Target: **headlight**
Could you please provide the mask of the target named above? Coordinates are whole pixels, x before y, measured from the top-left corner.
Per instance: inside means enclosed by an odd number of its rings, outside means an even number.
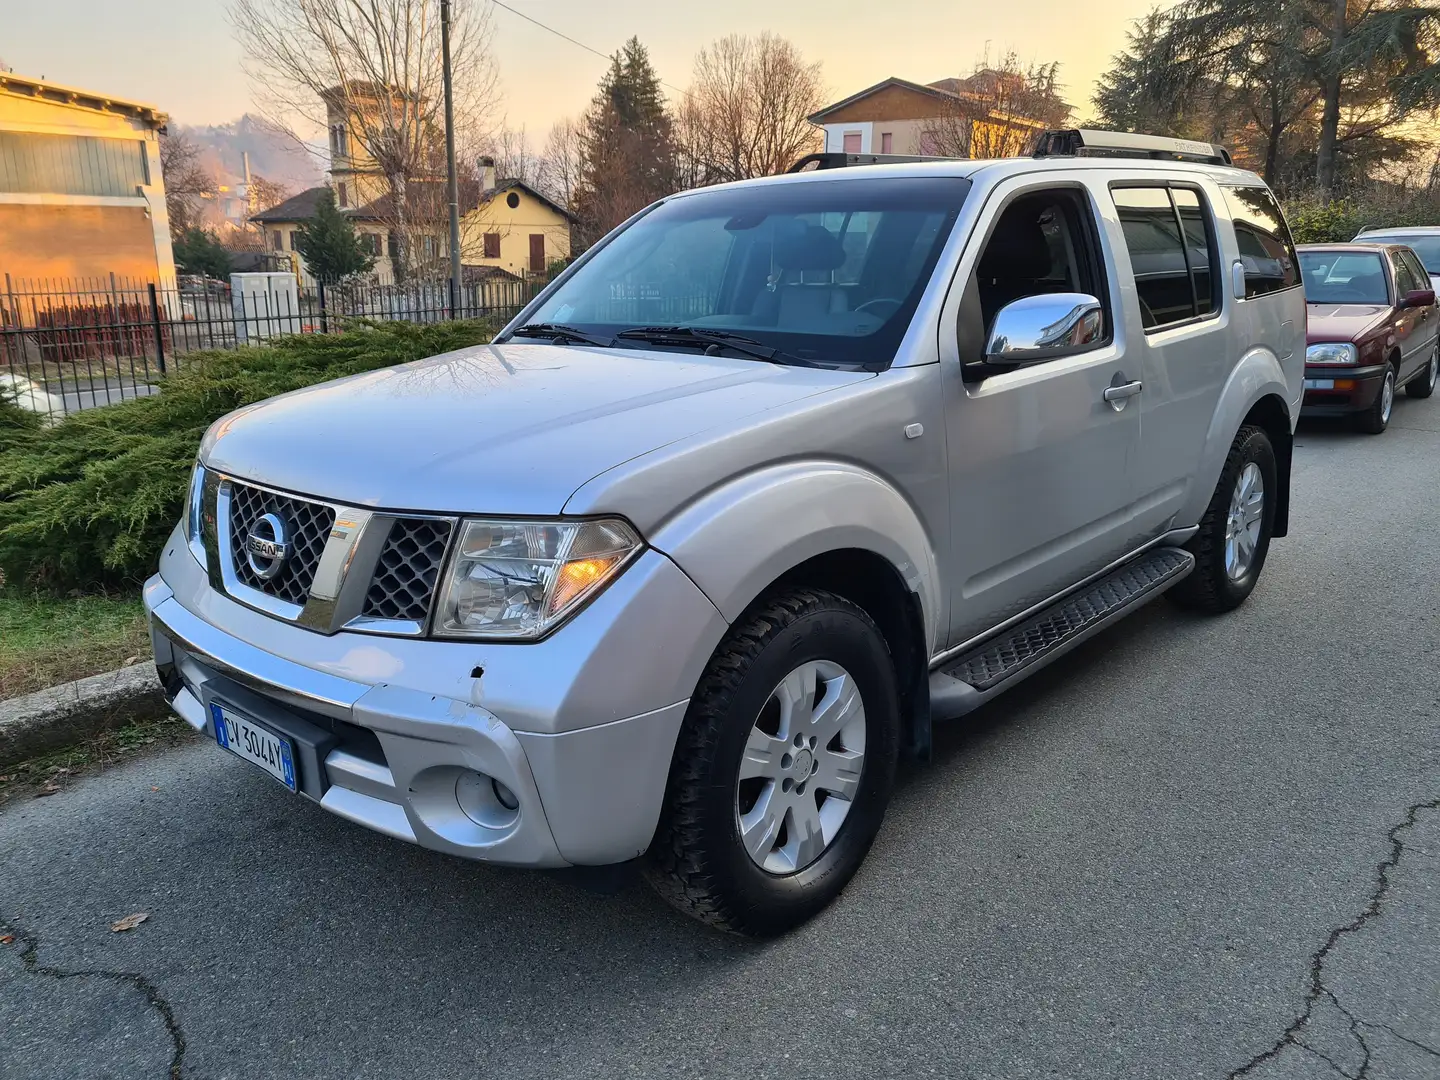
[[[202,567],[207,567],[207,557],[203,541],[203,495],[205,480],[205,469],[197,462],[193,470],[187,502],[186,525],[186,536],[190,550]]]
[[[1331,366],[1338,365],[1355,365],[1358,361],[1358,352],[1355,345],[1350,343],[1322,343],[1308,346],[1306,352],[1306,364]]]
[[[642,547],[633,529],[623,521],[607,519],[569,523],[537,521],[470,520],[462,522],[460,536],[441,598],[433,631],[439,636],[529,640],[540,636],[601,590]]]

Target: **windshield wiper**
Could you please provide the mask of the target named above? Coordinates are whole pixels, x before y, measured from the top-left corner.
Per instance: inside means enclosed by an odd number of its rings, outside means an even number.
[[[765,345],[754,339],[726,331],[677,325],[665,326],[638,327],[622,331],[615,335],[617,339],[639,340],[649,343],[699,347],[708,352],[712,349],[727,349],[752,358],[783,365],[810,367],[823,367],[814,362]]]
[[[549,338],[556,342],[568,341],[604,347],[612,347],[615,343],[613,338],[604,338],[561,324],[540,322],[542,323],[528,323],[510,332],[510,336]]]

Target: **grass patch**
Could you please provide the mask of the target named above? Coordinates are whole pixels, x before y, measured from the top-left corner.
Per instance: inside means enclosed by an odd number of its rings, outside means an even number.
[[[151,651],[145,616],[139,596],[127,593],[59,598],[43,594],[0,589],[0,699],[10,698],[64,682],[120,668],[135,657],[148,657]]]
[[[131,724],[99,735],[78,745],[5,767],[0,773],[0,808],[22,799],[58,795],[82,776],[99,772],[151,750],[172,746],[194,739],[194,732],[183,721],[167,712],[164,716]]]

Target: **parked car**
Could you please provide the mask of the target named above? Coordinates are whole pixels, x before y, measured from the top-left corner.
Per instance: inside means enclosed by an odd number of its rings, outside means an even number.
[[[1210,144],[1085,131],[1052,134],[1035,157],[997,161],[816,158],[814,171],[683,192],[653,205],[592,247],[487,345],[314,388],[234,412],[211,428],[200,449],[188,508],[145,591],[158,667],[172,707],[196,729],[338,816],[441,852],[525,867],[597,866],[637,859],[668,901],[715,926],[752,934],[776,934],[819,911],[855,873],[882,824],[899,756],[928,757],[932,723],[969,713],[1160,593],[1206,613],[1233,610],[1256,588],[1272,540],[1288,531],[1292,435],[1302,398],[1305,304],[1293,244],[1273,194]]]
[[[1411,397],[1428,398],[1433,394],[1440,369],[1440,324],[1435,293],[1414,250],[1400,244],[1356,244],[1340,245],[1306,245],[1298,248],[1308,312],[1304,415],[1351,416],[1361,431],[1379,435],[1388,427],[1397,388],[1403,386]]]
[[[1424,266],[1433,288],[1440,293],[1440,225],[1384,229],[1366,229],[1355,237],[1355,242],[1400,244],[1411,248]]]

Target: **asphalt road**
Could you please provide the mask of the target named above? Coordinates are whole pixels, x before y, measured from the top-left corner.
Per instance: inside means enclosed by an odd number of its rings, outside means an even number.
[[[861,873],[834,908],[785,940],[759,944],[719,936],[668,911],[638,882],[598,895],[565,876],[498,870],[430,854],[361,830],[291,796],[262,773],[200,741],[87,780],[59,796],[19,804],[0,816],[0,919],[17,939],[0,951],[0,1076],[38,1080],[63,1077],[328,1078],[875,1077],[1022,1078],[1440,1078],[1440,676],[1437,672],[1440,402],[1399,402],[1391,432],[1377,439],[1328,428],[1301,431],[1293,536],[1275,546],[1260,589],[1240,613],[1208,621],[1156,604],[939,739],[935,763],[905,771],[885,828]],[[131,933],[110,933],[110,921],[141,910],[151,918]]]

